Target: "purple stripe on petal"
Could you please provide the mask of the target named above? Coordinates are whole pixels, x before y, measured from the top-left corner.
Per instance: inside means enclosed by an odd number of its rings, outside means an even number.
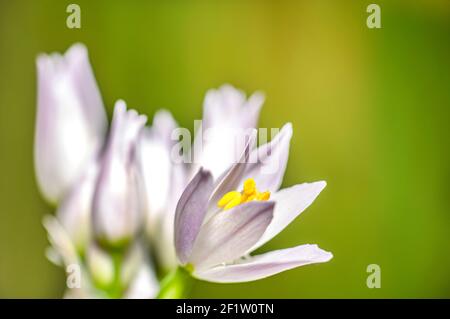
[[[190,257],[189,262],[193,264],[196,269],[203,269],[227,262],[232,262],[244,255],[246,251],[256,243],[264,232],[272,219],[273,215],[274,202],[264,201],[255,201],[239,205],[231,209],[219,212],[203,225],[199,233]]]
[[[177,256],[181,264],[185,264],[189,257],[207,211],[208,200],[212,191],[213,183],[211,173],[200,168],[199,172],[198,172],[187,186],[180,198],[176,207],[174,228],[175,230],[174,239]]]

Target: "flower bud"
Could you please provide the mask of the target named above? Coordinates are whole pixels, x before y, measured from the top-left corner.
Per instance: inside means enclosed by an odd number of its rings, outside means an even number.
[[[133,110],[127,110],[124,101],[118,101],[115,107],[110,134],[101,162],[99,175],[95,189],[93,203],[93,223],[94,235],[99,242],[108,246],[123,247],[136,235],[143,223],[142,195],[141,184],[138,178],[138,173],[136,154],[136,147],[139,135],[146,122],[146,117],[138,114]]]

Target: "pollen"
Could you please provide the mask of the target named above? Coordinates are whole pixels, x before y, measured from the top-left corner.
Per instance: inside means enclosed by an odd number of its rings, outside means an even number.
[[[218,201],[217,206],[226,210],[232,208],[240,204],[256,200],[259,201],[265,201],[269,200],[270,196],[270,192],[268,191],[263,192],[259,192],[256,186],[256,182],[252,178],[248,178],[244,183],[242,192],[236,191],[231,191],[227,193]]]

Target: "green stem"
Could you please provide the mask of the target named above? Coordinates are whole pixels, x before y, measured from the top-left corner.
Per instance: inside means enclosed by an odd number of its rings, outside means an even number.
[[[186,298],[192,285],[192,278],[187,270],[179,266],[166,276],[161,282],[161,288],[157,298],[160,299],[175,299]]]

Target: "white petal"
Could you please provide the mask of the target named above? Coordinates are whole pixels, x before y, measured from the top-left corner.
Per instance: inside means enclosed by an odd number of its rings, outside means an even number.
[[[145,195],[148,230],[150,234],[154,233],[160,226],[161,215],[165,214],[169,205],[169,201],[174,189],[174,172],[179,165],[172,162],[171,157],[172,146],[177,142],[171,139],[172,132],[178,125],[168,111],[158,111],[154,117],[152,127],[144,128],[139,141],[138,149],[138,153],[140,168],[145,188]],[[182,174],[182,172],[176,172]]]
[[[262,93],[255,93],[247,100],[243,92],[234,88],[229,85],[225,85],[217,90],[210,90],[206,95],[204,103],[203,118],[201,131],[202,135],[197,134],[194,144],[194,150],[201,154],[195,154],[196,168],[200,166],[212,172],[214,179],[220,175],[233,164],[237,162],[241,153],[245,146],[245,136],[251,133],[252,129],[256,128],[260,109],[264,100]]]
[[[283,189],[271,195],[270,200],[276,202],[272,221],[261,238],[250,250],[250,252],[261,246],[277,235],[279,233],[286,227],[311,204],[319,194],[326,186],[326,181],[319,181],[319,182],[299,184],[288,188]]]
[[[255,201],[242,204],[228,210],[222,211],[216,214],[207,222],[202,227],[197,237],[188,262],[192,264],[197,270],[205,269],[222,263],[231,262],[244,255],[246,251],[254,245],[265,231],[271,220],[274,203],[272,202]]]
[[[78,177],[85,164],[96,155],[103,143],[107,125],[106,116],[101,98],[88,58],[86,48],[79,43],[70,48],[64,56],[55,54],[50,56],[44,55],[39,56],[37,60],[38,82],[38,94],[34,152],[37,181],[44,196],[52,203],[57,203],[68,189]]]
[[[213,282],[224,283],[245,282],[252,281],[268,277],[287,270],[310,264],[327,262],[333,257],[332,254],[321,249],[316,245],[303,245],[295,247],[270,252],[243,260],[235,264],[220,266],[201,272],[196,273],[195,276],[200,279]]]
[[[98,174],[98,163],[93,161],[87,168],[85,173],[81,177],[63,200],[61,204],[58,208],[57,215],[59,220],[79,252],[84,251],[88,244],[91,238],[91,213],[92,201],[96,182]]]
[[[139,269],[137,274],[133,280],[130,286],[126,292],[123,298],[134,299],[149,299],[154,298],[157,296],[159,289],[159,284],[157,279],[150,264],[143,263]]]
[[[94,195],[93,208],[93,224],[95,236],[99,239],[114,245],[127,240],[134,236],[142,225],[143,218],[142,195],[142,186],[138,177],[138,171],[136,155],[136,147],[139,135],[146,121],[146,117],[138,115],[136,111],[132,110],[127,111],[124,101],[117,101],[115,108],[111,130],[104,156],[102,160],[99,176]]]
[[[240,187],[242,187],[244,181],[248,178],[253,178],[255,181],[258,188],[262,191],[267,191],[274,192],[278,190],[281,185],[287,165],[289,152],[290,142],[292,135],[292,123],[286,123],[279,133],[269,142],[255,149],[250,155],[250,159],[243,174]]]

